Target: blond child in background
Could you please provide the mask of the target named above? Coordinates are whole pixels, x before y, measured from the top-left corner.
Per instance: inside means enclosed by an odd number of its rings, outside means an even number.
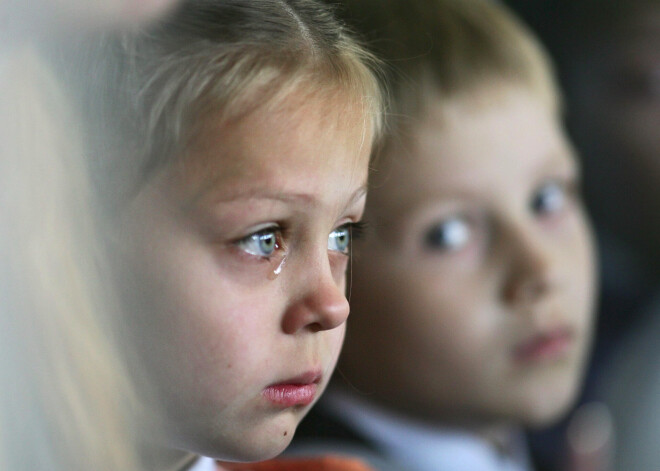
[[[117,323],[126,341],[126,358],[142,405],[134,415],[135,438],[146,470],[193,469],[231,469],[231,463],[219,464],[203,455],[226,461],[257,461],[275,456],[288,445],[300,420],[318,398],[331,376],[342,344],[349,307],[344,291],[352,228],[360,220],[365,202],[367,169],[372,142],[380,126],[381,99],[370,56],[357,46],[325,7],[313,1],[196,0],[184,2],[167,21],[127,34],[107,38],[87,53],[92,62],[74,69],[83,76],[72,88],[86,88],[85,114],[98,161],[94,165],[103,202],[108,251],[117,275],[123,314]],[[338,469],[324,463],[318,469]]]
[[[353,314],[339,368],[341,379],[299,430],[297,449],[363,449],[365,456],[385,457],[406,471],[487,470],[530,470],[531,466],[521,432],[524,426],[542,426],[556,420],[573,400],[579,388],[590,340],[594,291],[594,265],[591,233],[579,199],[579,170],[571,147],[562,130],[559,98],[546,57],[534,38],[499,4],[485,0],[345,0],[346,15],[388,65],[393,121],[377,158],[365,218],[370,230],[355,247],[350,296]]]

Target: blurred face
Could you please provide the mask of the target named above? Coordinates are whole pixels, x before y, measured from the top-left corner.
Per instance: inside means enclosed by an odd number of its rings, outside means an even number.
[[[399,410],[446,423],[487,423],[505,420],[542,423],[554,417],[570,403],[578,387],[591,331],[594,268],[590,233],[577,195],[578,177],[575,161],[552,112],[534,97],[521,90],[500,89],[483,91],[480,96],[433,103],[428,113],[411,132],[409,143],[390,149],[370,193],[366,221],[374,231],[356,245],[350,296],[353,313],[340,369],[352,384]]]
[[[351,226],[361,218],[364,204],[370,136],[364,134],[364,116],[337,109],[337,97],[332,101],[292,95],[275,111],[258,110],[237,122],[221,125],[210,118],[185,158],[146,185],[123,215],[120,243],[129,308],[126,322],[141,361],[135,374],[144,378],[146,403],[159,418],[153,442],[229,460],[259,460],[278,454],[290,441],[298,423],[323,390],[333,370],[343,340],[348,304],[344,294]]]

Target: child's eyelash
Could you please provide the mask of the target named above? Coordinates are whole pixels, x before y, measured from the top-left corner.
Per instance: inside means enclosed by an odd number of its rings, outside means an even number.
[[[363,221],[359,221],[355,222],[346,223],[343,227],[349,228],[350,233],[352,241],[353,240],[359,239],[363,237],[368,227],[367,223]]]
[[[576,176],[572,176],[568,177],[562,178],[557,178],[555,181],[562,186],[566,193],[566,196],[574,200],[581,200],[583,196],[582,191],[582,182],[580,178]]]

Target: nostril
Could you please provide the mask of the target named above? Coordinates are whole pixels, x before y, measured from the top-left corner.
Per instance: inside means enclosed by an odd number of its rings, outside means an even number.
[[[308,329],[313,333],[316,333],[321,331],[324,330],[322,325],[320,323],[316,322],[308,325]]]

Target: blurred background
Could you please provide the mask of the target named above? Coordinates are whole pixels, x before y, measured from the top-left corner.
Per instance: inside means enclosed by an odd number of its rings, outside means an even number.
[[[646,470],[659,468],[660,452],[656,438],[660,429],[660,330],[660,3],[656,0],[505,0],[540,37],[556,63],[557,73],[565,94],[566,123],[582,161],[584,173],[584,195],[597,232],[601,262],[601,294],[593,356],[584,392],[577,409],[595,401],[607,407],[587,410],[598,411],[590,424],[580,426],[599,430],[576,432],[576,424],[591,415],[575,414],[549,432],[532,434],[532,441],[541,469],[560,469],[570,465],[570,448],[576,444],[575,433],[590,436],[585,453],[599,454],[605,464],[612,457],[611,467],[617,470]],[[614,421],[614,433],[607,432],[609,418]]]

